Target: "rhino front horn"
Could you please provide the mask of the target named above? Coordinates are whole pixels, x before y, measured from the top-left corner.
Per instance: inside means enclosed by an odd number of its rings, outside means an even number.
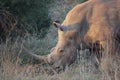
[[[47,56],[43,56],[37,55],[27,49],[23,46],[22,45],[22,50],[23,50],[29,55],[35,59],[43,62],[44,63],[48,63],[47,58]]]
[[[53,22],[53,24],[54,26],[62,31],[65,31],[67,29],[65,27],[60,24],[56,22]]]

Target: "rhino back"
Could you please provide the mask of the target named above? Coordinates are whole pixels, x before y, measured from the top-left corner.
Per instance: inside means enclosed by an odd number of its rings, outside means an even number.
[[[90,41],[94,43],[96,41],[104,41],[112,36],[113,36],[117,29],[118,30],[120,27],[120,6],[118,5],[118,1],[120,2],[120,0],[97,0],[99,1],[96,0],[96,1],[93,5],[92,9],[88,11],[89,16],[88,14],[87,17],[88,15],[87,20],[87,21],[89,25],[89,28],[85,37],[87,41]]]
[[[91,42],[93,43],[97,41],[101,41],[101,42],[105,40],[115,33],[116,34],[119,34],[120,30],[119,28],[120,24],[120,4],[119,6],[120,0],[90,0],[86,2],[78,5],[76,6],[70,11],[69,12],[66,17],[65,20],[64,20],[62,25],[65,25],[67,27],[73,26],[76,30],[76,27],[78,30],[79,33],[80,31],[80,36],[82,36],[86,42],[87,43]],[[78,29],[77,27],[79,27],[79,29]],[[117,33],[116,32],[117,29]]]

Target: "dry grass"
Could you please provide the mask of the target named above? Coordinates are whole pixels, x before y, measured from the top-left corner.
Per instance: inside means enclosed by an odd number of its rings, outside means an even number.
[[[114,58],[107,56],[102,62],[102,66],[100,66],[99,71],[95,66],[96,61],[94,55],[89,56],[89,52],[88,50],[82,51],[80,51],[80,57],[77,58],[81,60],[78,60],[72,65],[68,68],[67,67],[66,71],[59,74],[50,75],[51,69],[50,67],[42,64],[43,63],[35,64],[34,65],[34,60],[23,52],[21,49],[21,47],[20,43],[26,45],[27,48],[31,50],[35,52],[35,53],[44,54],[48,53],[49,49],[47,46],[50,45],[49,41],[47,37],[46,38],[41,40],[37,39],[37,37],[33,36],[29,36],[29,38],[20,40],[18,38],[14,43],[9,40],[9,39],[4,43],[0,44],[0,80],[110,80],[111,76],[109,75],[115,76],[116,78],[116,80],[119,80],[120,64],[119,66],[120,60],[118,56],[118,58],[114,60]],[[46,45],[42,45],[43,42]],[[112,75],[114,72],[115,74],[116,75]],[[45,50],[46,50],[46,52],[42,52]],[[108,74],[109,72],[110,74]],[[107,68],[108,67],[110,68]]]
[[[74,64],[69,67],[71,68],[67,68],[66,71],[59,74],[55,74],[51,76],[48,71],[50,69],[47,68],[51,68],[50,67],[46,67],[41,64],[35,64],[25,63],[24,65],[24,61],[23,57],[24,59],[23,55],[22,57],[20,56],[25,54],[20,50],[22,49],[18,49],[17,46],[21,46],[17,44],[19,44],[19,42],[12,43],[8,40],[5,44],[1,44],[0,46],[2,46],[1,50],[0,51],[1,51],[0,66],[0,80],[99,80],[100,78],[99,79],[100,75],[100,72],[96,70],[93,62],[91,58],[91,60],[89,60],[86,58],[86,54],[89,52],[85,51],[81,51],[80,54],[81,54],[80,61],[76,61],[76,63],[74,63]],[[47,71],[46,69],[47,69],[48,69]]]
[[[42,65],[41,63],[39,64],[33,64],[34,60],[23,52],[21,49],[21,47],[20,43],[24,44],[25,45],[29,48],[36,53],[39,52],[38,47],[38,44],[39,46],[42,43],[46,42],[46,46],[51,44],[47,44],[48,41],[46,39],[42,41],[34,37],[30,36],[30,38],[26,39],[22,39],[22,41],[21,42],[18,38],[14,43],[7,39],[6,43],[0,44],[0,80],[94,80],[99,80],[100,72],[96,70],[93,62],[91,58],[91,60],[88,60],[86,57],[87,51],[83,51],[79,52],[81,53],[80,61],[75,61],[77,62],[69,67],[71,68],[67,68],[66,71],[59,74],[52,75],[48,75],[50,74],[50,67],[48,66]],[[40,51],[45,47],[42,46],[44,45],[40,46],[39,47],[40,49],[41,47]],[[33,42],[35,42],[34,44],[33,46]],[[39,53],[43,54],[42,53],[42,52]],[[48,50],[47,48],[46,50]]]

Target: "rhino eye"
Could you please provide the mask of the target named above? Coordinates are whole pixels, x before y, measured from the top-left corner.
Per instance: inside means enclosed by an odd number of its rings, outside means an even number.
[[[60,54],[61,53],[64,52],[64,49],[60,48],[62,49],[59,49]]]
[[[60,49],[61,54],[64,50],[62,49]]]

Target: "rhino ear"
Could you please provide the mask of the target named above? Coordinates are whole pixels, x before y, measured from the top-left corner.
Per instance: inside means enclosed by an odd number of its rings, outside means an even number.
[[[53,24],[54,26],[62,31],[65,31],[65,27],[60,24],[56,22],[53,22]]]

